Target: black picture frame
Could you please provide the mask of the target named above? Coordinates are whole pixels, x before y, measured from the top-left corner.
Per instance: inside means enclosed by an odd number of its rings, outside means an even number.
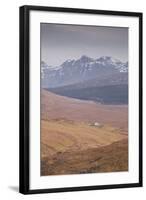
[[[142,13],[134,12],[113,11],[101,10],[96,10],[73,8],[54,7],[34,6],[27,6],[29,5],[20,7],[20,25],[19,23],[20,31],[20,91],[20,132],[19,137],[20,141],[19,152],[20,158],[19,167],[20,171],[19,178],[20,176],[19,183],[19,189],[20,193],[25,194],[47,193],[58,192],[80,191],[87,190],[111,189],[117,188],[121,188],[140,187],[142,186],[142,156]],[[29,129],[30,125],[29,118],[29,110],[30,106],[29,99],[29,89],[30,83],[29,76],[30,72],[29,65],[29,57],[30,59],[29,50],[29,44],[30,40],[29,35],[29,29],[30,11],[35,10],[39,11],[50,12],[54,11],[59,12],[75,13],[94,14],[111,15],[118,16],[122,16],[139,17],[139,182],[137,183],[122,184],[110,185],[84,186],[78,187],[58,188],[50,189],[39,189],[31,190],[29,186],[29,176],[30,178],[29,165],[30,160],[29,151]]]

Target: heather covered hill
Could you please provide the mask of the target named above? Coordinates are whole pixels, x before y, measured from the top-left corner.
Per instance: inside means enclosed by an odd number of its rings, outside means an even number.
[[[41,169],[42,175],[48,175],[67,174],[94,173],[113,172],[124,171],[128,171],[128,141],[129,140],[125,139],[113,143],[109,145],[101,147],[102,148],[92,148],[85,150],[77,151],[79,152],[73,151],[68,151],[63,153],[59,153],[55,155],[54,154],[49,161],[47,157],[46,157],[42,160],[41,165]]]
[[[63,96],[57,95],[46,90],[41,90],[41,118],[46,120],[62,118],[66,118],[69,120],[92,123],[93,122],[105,123],[111,126],[113,126],[127,131],[128,123],[128,106],[126,105],[108,105],[98,104],[92,101],[78,100],[79,99],[70,98]]]
[[[90,101],[81,100],[57,95],[46,90],[41,90],[41,175],[73,174],[78,173],[86,173],[122,171],[128,170],[128,146],[127,123],[128,113],[127,106],[106,105],[100,104]]]

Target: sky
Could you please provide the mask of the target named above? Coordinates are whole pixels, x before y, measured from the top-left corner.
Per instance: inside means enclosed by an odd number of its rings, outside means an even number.
[[[98,58],[101,56],[111,56],[124,62],[128,61],[128,28],[124,27],[107,27],[95,26],[75,25],[53,24],[45,23],[41,23],[41,61],[45,62],[50,66],[57,66],[62,64],[65,60],[70,59],[77,59],[84,55],[94,58]]]

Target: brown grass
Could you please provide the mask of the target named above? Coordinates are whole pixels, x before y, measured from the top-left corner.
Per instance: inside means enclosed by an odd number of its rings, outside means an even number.
[[[109,172],[127,171],[128,169],[128,144],[127,139],[125,139],[114,143],[104,147],[98,148],[91,148],[86,150],[71,152],[59,153],[55,155],[50,159],[44,157],[42,160],[41,169],[41,175],[48,175],[67,174],[71,174],[88,173]]]
[[[47,91],[43,90],[42,89],[41,96],[41,118],[46,120],[63,118],[74,121],[81,122],[86,122],[88,123],[97,121],[98,122],[104,124],[108,124],[108,125],[116,127],[126,133],[127,133],[128,121],[128,107],[125,105],[104,105],[95,103],[91,101],[80,100],[66,97],[57,95]]]
[[[72,151],[77,150],[82,150],[92,148],[97,148],[108,145],[116,141],[118,141],[123,139],[128,136],[126,136],[122,134],[116,129],[108,125],[107,125],[100,127],[96,127],[92,126],[89,124],[85,123],[73,122],[66,120],[54,120],[46,121],[42,120],[41,123],[41,153],[42,157],[44,157],[49,156],[58,152]]]
[[[128,106],[114,106],[97,104],[91,101],[83,101],[61,96],[42,90],[41,97],[41,168],[41,175],[71,174],[82,173],[103,172],[128,171],[128,137],[127,133],[128,125]],[[93,122],[99,122],[102,126],[98,127],[90,125],[95,123]]]

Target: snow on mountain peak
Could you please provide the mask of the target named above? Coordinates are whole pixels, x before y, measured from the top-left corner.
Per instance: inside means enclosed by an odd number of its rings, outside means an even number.
[[[55,87],[68,84],[72,84],[76,82],[82,81],[90,79],[95,78],[98,76],[102,76],[106,74],[119,73],[127,73],[128,71],[128,62],[124,63],[117,59],[113,58],[109,56],[103,56],[96,59],[91,58],[87,56],[83,55],[78,59],[69,59],[64,62],[60,65],[55,67],[51,66],[48,66],[45,62],[41,61],[41,76],[43,81],[42,82],[45,88],[49,85],[49,87]]]
[[[50,78],[51,77],[57,77],[61,82],[62,78],[65,79],[65,76],[68,76],[68,79],[72,79],[73,76],[79,77],[76,79],[78,79],[83,76],[84,77],[86,77],[86,79],[94,77],[99,73],[103,72],[104,70],[104,73],[108,73],[109,70],[110,74],[112,71],[123,73],[127,73],[128,71],[128,62],[122,62],[119,60],[109,56],[103,56],[96,59],[91,58],[87,56],[83,55],[78,59],[69,59],[64,62],[61,65],[57,66],[49,66],[44,62],[42,60],[41,65],[41,75],[42,79],[46,80]]]

